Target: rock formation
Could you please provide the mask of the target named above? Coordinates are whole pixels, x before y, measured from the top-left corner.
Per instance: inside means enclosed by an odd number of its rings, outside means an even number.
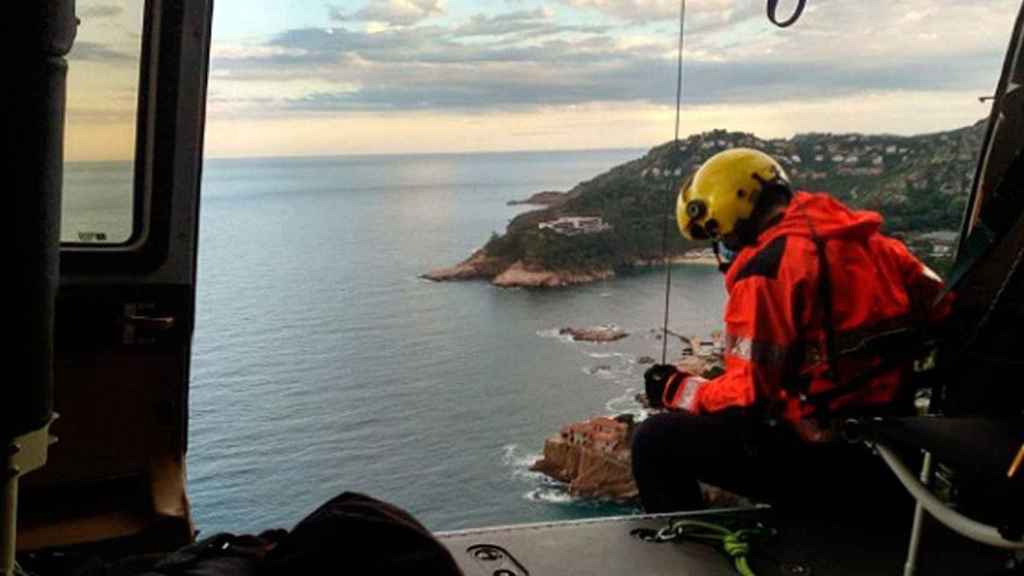
[[[489,255],[484,249],[480,249],[467,259],[451,267],[436,269],[422,275],[422,278],[438,282],[473,280],[488,280],[498,287],[547,288],[559,288],[609,279],[615,276],[614,270],[608,269],[597,269],[586,272],[561,270],[550,270],[534,265],[527,265],[520,261],[510,263],[503,259]]]
[[[559,434],[546,439],[543,457],[530,468],[567,484],[570,495],[581,497],[628,501],[637,497],[637,490],[632,477],[629,448],[633,427],[632,415],[622,415],[616,418],[600,417],[563,426]]]
[[[616,326],[612,325],[606,325],[587,328],[579,328],[565,327],[559,330],[559,334],[570,336],[574,341],[597,342],[610,342],[619,340],[628,336],[628,333]]]
[[[521,261],[517,261],[493,278],[493,284],[500,287],[555,288],[587,283],[614,277],[614,273],[611,269],[597,270],[586,272],[556,271],[542,268],[527,266]]]
[[[433,270],[420,277],[434,281],[489,279],[493,278],[505,270],[506,264],[503,260],[488,255],[484,249],[479,249],[468,258],[454,266]]]

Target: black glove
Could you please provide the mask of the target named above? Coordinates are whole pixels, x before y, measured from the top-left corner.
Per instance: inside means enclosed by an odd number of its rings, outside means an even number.
[[[664,407],[664,403],[663,399],[665,387],[669,378],[680,371],[675,366],[666,364],[656,364],[648,368],[644,373],[645,392],[649,406],[656,408]]]

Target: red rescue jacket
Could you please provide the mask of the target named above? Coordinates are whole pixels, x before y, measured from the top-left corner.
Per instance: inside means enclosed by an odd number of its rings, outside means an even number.
[[[817,237],[827,259],[832,304],[833,350],[863,350],[864,339],[905,326],[938,322],[948,314],[952,300],[948,297],[935,305],[943,287],[942,280],[909,252],[903,244],[878,232],[883,221],[878,213],[852,210],[826,194],[797,192],[779,222],[761,233],[755,245],[742,248],[724,279],[728,294],[725,313],[725,373],[701,386],[692,405],[696,412],[712,412],[731,407],[765,406],[771,414],[798,425],[816,412],[813,404],[800,399],[834,389],[839,381],[848,380],[880,363],[880,356],[862,353],[840,355],[834,370],[829,370],[821,286]],[[899,396],[905,368],[886,370],[851,392],[828,400],[825,405],[831,410],[888,405]]]

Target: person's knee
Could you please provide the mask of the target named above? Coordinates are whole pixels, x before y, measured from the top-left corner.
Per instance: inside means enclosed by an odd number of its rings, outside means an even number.
[[[684,413],[664,413],[650,416],[636,427],[632,440],[632,472],[638,488],[642,506],[648,513],[695,509],[701,507],[700,492],[693,470],[684,456],[688,445],[698,440],[694,437],[694,416]]]
[[[638,424],[633,433],[632,442],[632,452],[634,457],[640,454],[651,451],[666,441],[666,427],[659,422],[670,414],[656,414],[649,417]]]
[[[668,457],[673,453],[682,450],[686,443],[692,441],[692,435],[687,432],[692,427],[688,424],[695,417],[686,413],[663,413],[650,416],[639,424],[633,433],[632,444],[632,452],[634,461],[647,459]]]

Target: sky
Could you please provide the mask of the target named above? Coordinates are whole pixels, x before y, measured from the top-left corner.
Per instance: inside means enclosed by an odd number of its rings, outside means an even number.
[[[452,152],[649,147],[673,138],[679,6],[678,0],[215,0],[205,144],[206,157]],[[802,132],[922,133],[961,127],[987,115],[989,107],[977,98],[993,93],[1020,0],[809,0],[801,21],[786,30],[773,27],[764,16],[765,0],[688,0],[681,135],[719,128],[752,132],[763,137],[786,137]],[[79,36],[70,56],[66,156],[70,160],[126,159],[132,156],[142,13],[139,1],[78,0]],[[795,0],[781,0],[780,13],[789,11]]]

